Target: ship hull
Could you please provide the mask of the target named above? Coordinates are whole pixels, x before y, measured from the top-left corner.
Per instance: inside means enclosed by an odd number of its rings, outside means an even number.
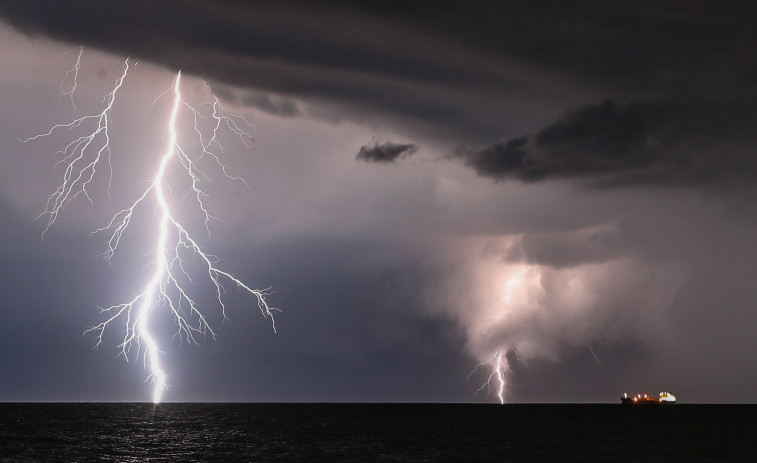
[[[668,392],[661,392],[659,398],[651,397],[646,394],[639,394],[630,398],[625,394],[620,399],[622,405],[637,406],[666,406],[675,404],[677,400],[674,395]]]

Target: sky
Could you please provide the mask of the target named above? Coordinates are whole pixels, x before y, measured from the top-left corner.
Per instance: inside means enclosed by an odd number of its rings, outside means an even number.
[[[175,337],[170,314],[156,307],[155,324],[168,385],[164,401],[497,402],[496,389],[482,388],[497,352],[507,358],[506,402],[616,402],[622,393],[673,391],[681,402],[754,402],[757,313],[756,183],[757,179],[757,8],[748,1],[580,1],[359,2],[128,1],[0,1],[0,321],[0,401],[149,401],[143,358],[119,356],[123,324],[106,330],[101,344],[89,329],[105,319],[99,309],[130,300],[149,279],[155,215],[149,207],[136,216],[112,260],[103,259],[108,237],[95,232],[144,192],[165,146],[170,101],[164,95],[181,69],[184,98],[206,111],[214,94],[226,109],[250,121],[251,144],[225,130],[222,160],[233,178],[226,178],[217,163],[204,165],[205,204],[213,217],[207,232],[184,180],[171,191],[174,206],[203,249],[217,257],[219,266],[254,288],[273,288],[267,302],[278,308],[274,328],[252,299],[232,289],[224,296],[228,319],[224,320],[207,282],[195,277],[190,286],[217,335],[192,344]],[[111,110],[111,161],[88,187],[92,202],[81,196],[67,203],[47,233],[46,202],[65,176],[59,152],[80,132],[63,130],[25,143],[20,141],[82,116],[100,112],[129,58],[130,68]],[[84,47],[74,93],[72,73],[79,47]],[[193,121],[186,113],[180,120],[182,135],[191,132]]]

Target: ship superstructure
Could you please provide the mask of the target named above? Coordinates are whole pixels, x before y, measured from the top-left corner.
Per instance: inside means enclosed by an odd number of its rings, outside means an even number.
[[[621,398],[621,403],[625,405],[671,405],[676,403],[677,401],[676,397],[668,391],[660,392],[659,397],[654,397],[647,394],[639,394],[629,397],[625,392]]]

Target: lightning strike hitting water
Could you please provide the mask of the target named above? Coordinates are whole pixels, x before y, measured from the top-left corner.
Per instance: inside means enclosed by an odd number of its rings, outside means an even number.
[[[207,230],[211,217],[203,202],[204,195],[199,183],[208,178],[196,163],[206,155],[216,163],[227,178],[236,179],[227,173],[227,168],[220,160],[218,152],[224,150],[218,139],[220,129],[225,126],[245,143],[251,137],[241,125],[249,123],[242,117],[224,111],[217,98],[213,96],[213,114],[206,117],[181,97],[181,72],[178,72],[168,93],[173,93],[173,103],[167,127],[168,143],[149,186],[130,206],[116,213],[107,225],[94,231],[111,233],[104,256],[107,261],[112,258],[138,207],[147,202],[154,201],[157,221],[154,270],[141,292],[129,301],[102,309],[108,318],[85,332],[95,333],[98,346],[102,343],[106,328],[118,320],[124,320],[124,335],[119,346],[121,353],[128,361],[131,348],[136,344],[138,357],[142,355],[145,367],[149,369],[148,382],[153,383],[153,402],[159,403],[166,388],[166,374],[161,366],[159,345],[151,331],[151,316],[154,308],[168,308],[177,326],[175,336],[196,343],[196,334],[217,336],[185,287],[191,279],[183,263],[190,256],[201,263],[205,274],[215,289],[215,294],[222,316],[226,319],[226,308],[222,297],[225,292],[224,282],[232,284],[256,299],[258,307],[264,316],[271,319],[275,332],[274,313],[278,310],[269,306],[266,299],[270,292],[251,288],[229,273],[217,268],[214,256],[205,253],[172,211],[169,199],[171,192],[167,176],[168,168],[178,165],[188,178],[192,195],[204,217]],[[56,131],[78,128],[87,123],[93,123],[93,130],[86,135],[78,137],[59,152],[63,157],[55,166],[65,165],[63,182],[48,199],[45,211],[38,216],[47,220],[43,236],[55,222],[62,208],[79,195],[93,202],[87,189],[104,161],[112,178],[110,140],[109,131],[113,104],[129,70],[129,59],[125,59],[122,73],[113,90],[105,97],[105,107],[101,113],[78,118],[68,123],[55,125],[49,131],[20,141],[25,142],[52,135]],[[202,149],[196,159],[191,159],[179,143],[177,120],[181,108],[188,108],[194,119],[194,131],[199,138]],[[212,120],[214,125],[210,137],[204,137],[199,125],[200,119]],[[81,53],[74,68],[73,91]]]
[[[497,394],[500,404],[504,404],[504,394],[505,380],[504,375],[508,368],[508,363],[507,358],[503,356],[502,351],[498,351],[485,361],[476,365],[468,377],[469,378],[477,371],[479,367],[489,366],[492,370],[487,379],[477,390],[476,393],[477,394],[486,387],[490,391],[492,387],[491,382],[496,379],[497,385]]]

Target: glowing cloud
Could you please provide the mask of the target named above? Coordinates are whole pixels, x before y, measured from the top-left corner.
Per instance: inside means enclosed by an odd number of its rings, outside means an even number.
[[[558,238],[566,255],[576,246],[601,248],[608,243],[587,239],[613,228],[608,225],[598,229],[560,232],[552,236],[515,235],[472,239],[451,247],[439,263],[440,267],[452,269],[435,288],[444,288],[429,294],[433,306],[449,317],[455,319],[465,332],[466,348],[479,363],[469,378],[480,369],[488,366],[490,373],[477,393],[496,380],[498,400],[503,401],[504,376],[509,369],[507,354],[528,368],[525,361],[533,358],[556,362],[564,351],[582,348],[591,349],[591,341],[607,342],[634,339],[652,346],[668,332],[666,312],[686,274],[685,269],[676,263],[651,261],[638,256],[625,255],[622,249],[591,253],[592,258],[582,261],[560,263],[539,261],[537,247]]]

